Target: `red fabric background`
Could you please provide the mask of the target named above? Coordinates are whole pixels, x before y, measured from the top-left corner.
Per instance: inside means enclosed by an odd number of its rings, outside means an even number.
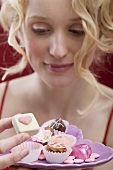
[[[17,63],[21,57],[16,51],[12,49],[13,48],[9,46],[7,42],[7,37],[6,33],[3,33],[3,31],[0,26],[0,67],[6,67],[6,68],[11,66]],[[6,80],[8,80],[23,76],[29,74],[31,74],[33,71],[29,65],[22,73],[20,73],[13,75],[7,77]],[[0,70],[0,82],[2,82],[1,79],[4,73],[4,71],[2,70]]]
[[[4,35],[2,30],[0,27],[0,66],[7,67],[11,67],[9,66],[13,65],[18,62],[18,61],[20,57],[12,48],[8,46],[7,41],[7,36],[5,34]],[[97,70],[98,70],[98,74],[99,78],[98,79],[101,83],[106,85],[112,88],[113,88],[113,56],[112,54],[110,61],[105,63],[103,71],[101,71],[101,68],[95,68],[97,74]],[[29,65],[23,72],[12,76],[9,76],[5,79],[8,80],[13,79],[17,77],[23,76],[29,74],[31,74],[33,72],[31,68],[30,67]],[[0,81],[1,83],[1,78],[3,74],[3,71],[0,70]]]

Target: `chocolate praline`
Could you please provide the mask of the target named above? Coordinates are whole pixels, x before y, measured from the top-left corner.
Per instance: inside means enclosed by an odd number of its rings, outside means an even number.
[[[51,124],[50,127],[54,129],[59,131],[64,132],[66,131],[66,127],[62,119],[60,118],[59,119],[55,119]]]

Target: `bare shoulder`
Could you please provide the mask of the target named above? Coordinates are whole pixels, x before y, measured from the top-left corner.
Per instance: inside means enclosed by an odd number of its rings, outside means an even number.
[[[108,131],[107,139],[106,140],[106,144],[111,147],[113,147],[113,134],[112,136],[113,130],[113,89],[110,88],[103,85],[100,85],[101,88],[105,94],[106,95],[109,97],[110,97],[110,99],[106,97],[103,97],[103,107],[107,108],[106,109],[106,113],[108,114],[108,118],[107,122],[108,121],[110,117],[110,123]]]
[[[101,88],[105,93],[113,98],[113,89],[109,87],[102,84],[99,84]]]
[[[99,85],[100,87],[105,94],[106,95],[112,99],[113,101],[113,89],[104,85],[100,84]]]
[[[110,112],[113,108],[113,89],[107,86],[103,85],[99,83],[98,85],[102,93],[99,93],[99,95],[96,101],[94,107],[95,105],[95,110],[96,108],[100,110],[97,111],[103,112],[107,114],[110,113]]]
[[[6,82],[2,82],[1,84],[0,82],[0,102],[1,104],[1,99],[2,99],[5,88],[6,84]]]
[[[19,78],[4,82],[0,83],[0,102],[2,99],[3,95],[6,88],[6,84],[8,83],[8,85],[7,92],[10,93],[16,90],[17,93],[19,89],[22,89],[22,87],[24,84],[25,81],[26,83],[26,76],[24,77]]]
[[[7,91],[5,98],[5,99],[2,111],[2,117],[7,117],[12,116],[17,113],[18,109],[22,107],[22,102],[24,106],[24,103],[23,103],[25,96],[26,93],[27,95],[30,77],[31,75],[27,76],[26,76],[11,80],[10,82],[9,80]],[[1,90],[0,97],[0,105],[3,97],[3,96],[6,84],[6,82],[0,84],[0,92]]]

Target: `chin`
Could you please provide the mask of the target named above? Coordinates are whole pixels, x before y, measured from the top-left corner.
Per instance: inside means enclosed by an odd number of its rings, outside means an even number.
[[[71,86],[73,83],[74,85],[77,80],[78,79],[74,80],[76,79],[72,80],[71,80],[67,79],[69,80],[58,80],[52,81],[54,80],[50,81],[46,81],[46,84],[49,84],[47,85],[53,88],[65,88]]]

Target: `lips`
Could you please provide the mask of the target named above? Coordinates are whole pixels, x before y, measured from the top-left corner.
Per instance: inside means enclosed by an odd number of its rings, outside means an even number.
[[[60,73],[68,71],[72,66],[73,68],[73,63],[68,63],[70,64],[46,64],[47,69],[49,69],[49,71],[56,72],[56,73]]]

